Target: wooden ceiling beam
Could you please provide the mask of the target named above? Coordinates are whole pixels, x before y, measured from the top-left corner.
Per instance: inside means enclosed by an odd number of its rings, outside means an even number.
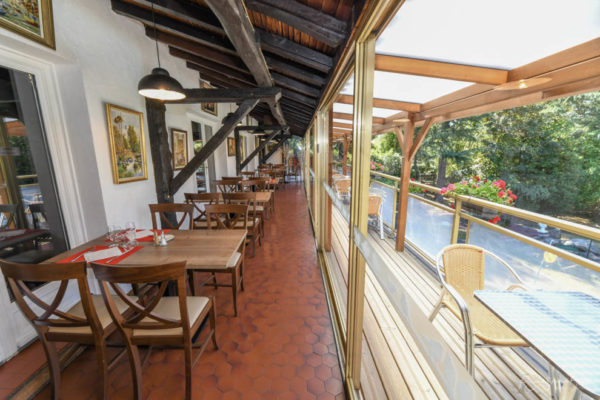
[[[212,83],[216,81],[220,83],[226,87],[236,88],[251,87],[256,87],[256,84],[240,80],[223,75],[206,68],[201,65],[195,64],[190,61],[186,62],[186,67],[197,71],[200,73],[201,79],[208,81]]]
[[[347,25],[345,21],[340,20],[330,15],[294,0],[247,0],[245,3],[248,8],[252,10],[280,21],[332,47],[337,47],[343,42],[346,36]]]
[[[349,124],[337,122],[334,121],[333,123],[333,127],[347,129],[353,129],[353,124]]]
[[[373,107],[380,108],[395,110],[402,110],[412,112],[419,112],[421,109],[421,104],[417,103],[408,102],[392,100],[385,99],[373,98]],[[353,96],[341,94],[336,98],[335,102],[343,104],[353,104]]]
[[[168,103],[204,103],[208,102],[221,103],[237,103],[248,100],[256,100],[265,102],[279,99],[281,95],[281,89],[274,87],[260,87],[256,88],[232,89],[207,89],[203,88],[185,89],[186,99],[165,102]]]
[[[322,72],[329,72],[333,66],[333,60],[330,56],[299,44],[281,36],[275,35],[260,29],[256,29],[260,40],[260,47],[264,50],[290,60]]]
[[[256,35],[247,13],[243,5],[240,1],[232,0],[206,0],[207,4],[216,15],[240,57],[249,69],[258,85],[262,87],[273,87],[273,81],[268,68],[261,51],[257,44],[255,39]],[[269,104],[272,113],[280,125],[287,125],[280,106],[277,101],[270,100]]]
[[[248,71],[245,65],[237,55],[232,55],[227,53],[223,53],[212,48],[204,45],[196,41],[190,40],[177,35],[159,30],[155,32],[153,28],[146,25],[145,30],[147,36],[158,41],[169,45],[173,47],[187,51],[199,57],[224,65],[242,72]]]
[[[295,79],[312,85],[318,87],[324,86],[327,82],[327,79],[312,71],[278,59],[271,56],[265,56],[265,59],[270,70],[277,72]]]
[[[337,112],[333,112],[333,118],[336,119],[341,119],[353,121],[353,114]],[[373,117],[373,123],[376,124],[381,124],[385,123],[385,118],[379,117]]]
[[[228,54],[235,54],[235,49],[228,39],[214,33],[208,32],[175,19],[155,12],[155,20],[157,29],[171,33],[187,39],[201,43],[204,45]],[[153,19],[151,10],[120,0],[111,0],[112,10],[116,13],[136,20],[146,24],[153,24]]]
[[[170,46],[169,47],[169,52],[172,56],[183,59],[204,68],[233,79],[236,79],[247,84],[252,85],[256,84],[252,76],[248,71],[244,72],[198,56],[192,53]]]
[[[378,54],[375,58],[375,69],[381,71],[446,79],[462,81],[495,85],[499,85],[507,82],[508,74],[507,70],[496,69],[451,63],[412,58]]]
[[[315,107],[317,106],[317,101],[315,98],[309,97],[293,91],[283,88],[282,91],[282,97],[284,98],[291,99],[297,102],[304,104],[308,106]]]
[[[127,2],[135,4],[150,10],[154,7],[155,12],[172,18],[196,27],[224,36],[225,32],[214,14],[208,8],[200,6],[199,4],[185,0],[123,0]]]
[[[271,72],[271,75],[277,85],[295,91],[304,95],[309,96],[315,98],[319,98],[321,93],[319,89],[294,79],[275,72]]]

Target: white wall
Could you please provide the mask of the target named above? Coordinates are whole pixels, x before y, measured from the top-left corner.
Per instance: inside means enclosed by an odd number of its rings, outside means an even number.
[[[139,78],[149,73],[156,64],[155,44],[145,35],[142,24],[112,12],[109,0],[53,0],[56,52],[0,28],[0,46],[52,66],[57,88],[48,91],[62,107],[64,125],[62,129],[48,127],[48,135],[62,135],[69,139],[73,158],[71,167],[78,185],[74,189],[79,199],[80,217],[87,223],[80,233],[73,232],[75,228],[69,228],[72,245],[104,232],[107,224],[121,224],[132,219],[139,226],[149,226],[150,222],[147,204],[156,201],[154,178],[147,128],[145,132],[148,169],[148,180],[117,185],[113,183],[105,108],[106,102],[146,113],[144,99],[136,92]],[[192,155],[191,119],[204,124],[210,124],[216,133],[222,119],[231,109],[230,104],[218,104],[219,116],[213,116],[202,111],[200,105],[168,105],[167,110],[167,127],[188,130],[189,146],[188,154]],[[166,46],[160,44],[161,64],[185,87],[199,87],[199,73],[186,68],[184,61],[170,56]],[[235,164],[231,170],[225,143],[215,152],[216,176],[235,173]],[[196,191],[193,177],[184,186],[176,196],[176,201],[182,200],[184,191]],[[64,201],[70,195],[63,190],[59,193],[64,208],[77,206],[70,201]],[[53,154],[57,175],[66,174],[63,166],[56,167],[58,154]],[[0,65],[11,65],[5,54],[0,59]],[[54,110],[42,109],[45,118]]]

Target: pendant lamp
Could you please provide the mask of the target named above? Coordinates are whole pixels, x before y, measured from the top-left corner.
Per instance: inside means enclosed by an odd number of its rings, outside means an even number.
[[[160,66],[160,59],[157,36],[156,24],[154,18],[154,1],[152,4],[152,16],[155,35],[155,41],[158,64],[158,67],[153,69],[151,74],[145,76],[138,82],[138,93],[145,97],[160,100],[179,100],[186,97],[182,85],[175,79],[169,75],[168,71]]]

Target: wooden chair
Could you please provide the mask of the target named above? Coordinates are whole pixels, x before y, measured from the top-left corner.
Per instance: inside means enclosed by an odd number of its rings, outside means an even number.
[[[369,195],[368,214],[369,217],[373,216],[376,217],[378,221],[378,225],[380,233],[380,237],[382,240],[385,238],[384,233],[383,219],[382,212],[382,197],[378,195]]]
[[[0,226],[0,230],[10,229],[9,228],[16,223],[16,219],[17,205],[13,204],[0,204],[0,213],[3,218]]]
[[[162,223],[163,228],[178,230],[183,226],[187,217],[188,223],[187,229],[191,230],[194,229],[193,217],[194,209],[194,204],[176,203],[164,203],[162,204],[149,204],[150,212],[151,212],[153,229],[159,229],[157,221],[163,222]],[[175,221],[168,220],[167,213],[175,213]],[[177,220],[177,212],[182,214],[181,219]],[[157,220],[157,215],[159,216],[158,221]]]
[[[98,381],[101,397],[107,399],[107,372],[118,360],[123,352],[108,363],[106,352],[106,338],[116,330],[101,296],[92,296],[88,287],[85,262],[49,264],[22,264],[0,261],[0,267],[17,304],[24,315],[33,325],[43,346],[48,362],[52,387],[52,399],[60,399],[61,368],[56,348],[53,342],[72,342],[95,346],[99,377]],[[60,282],[56,295],[49,304],[37,297],[27,286],[25,282]],[[67,289],[70,280],[76,280],[81,300],[65,312],[58,309]],[[116,310],[124,313],[128,308],[127,303],[118,298],[111,298]]]
[[[335,182],[335,186],[338,197],[343,198],[349,198],[350,196],[351,184],[351,180],[349,179],[340,179]]]
[[[456,244],[445,247],[437,256],[437,270],[440,281],[443,287],[440,298],[429,318],[432,322],[442,307],[447,307],[458,318],[462,321],[465,333],[465,365],[470,374],[473,375],[473,353],[475,347],[506,346],[524,347],[528,345],[525,341],[478,300],[474,296],[474,291],[484,289],[485,257],[487,255],[493,258],[500,264],[506,268],[518,283],[507,288],[508,291],[518,288],[525,289],[519,276],[505,261],[487,250],[476,246],[465,244]],[[474,344],[474,336],[484,342],[480,344]]]
[[[261,246],[261,237],[264,231],[264,222],[257,210],[258,206],[256,200],[257,196],[255,192],[240,192],[236,193],[224,193],[223,197],[225,204],[242,204],[248,206],[248,211],[249,215],[244,227],[247,227],[248,236],[253,246],[253,256],[255,256],[255,250],[257,240]],[[242,223],[238,222],[241,228]]]
[[[207,217],[209,222],[210,229],[239,229],[240,224],[247,231],[246,227],[248,219],[248,206],[240,204],[219,204],[217,205],[207,205],[206,208]],[[238,316],[237,299],[237,289],[239,286],[243,292],[244,288],[244,271],[245,249],[248,239],[246,238],[241,244],[233,259],[222,269],[205,270],[208,272],[227,273],[231,274],[231,285],[223,284],[218,284],[218,286],[231,286],[233,297],[234,315]],[[212,228],[211,221],[216,221],[218,228]]]
[[[184,194],[186,201],[186,203],[194,205],[195,210],[198,214],[194,219],[194,229],[208,229],[205,209],[205,205],[210,204],[219,204],[222,196],[218,193],[186,193]]]
[[[241,180],[241,178],[239,179],[231,179],[227,180],[225,179],[219,180],[215,180],[214,183],[218,191],[222,193],[235,192],[239,190],[239,184]]]
[[[243,180],[243,176],[234,176],[228,177],[224,176],[220,178],[222,179],[220,180],[235,180],[239,181]]]
[[[150,346],[149,353],[153,346],[183,346],[185,360],[185,398],[189,400],[192,396],[191,380],[192,382],[191,370],[211,340],[217,349],[216,334],[216,313],[214,300],[210,297],[186,296],[186,275],[185,262],[147,266],[115,266],[92,263],[93,272],[100,283],[103,297],[112,319],[124,338],[129,358],[134,386],[134,399],[142,399],[142,366],[138,346]],[[143,304],[130,300],[119,284],[137,285],[157,282],[158,288],[151,299]],[[207,315],[210,322],[210,331],[203,343],[193,343],[192,338],[200,330]],[[170,297],[164,296],[168,283],[176,281],[178,296]],[[122,313],[117,306],[116,298],[110,295],[113,290],[120,300],[128,305],[131,311],[127,314]],[[199,348],[198,354],[192,358],[192,348]]]
[[[242,175],[243,179],[253,179],[251,178],[255,177],[255,171],[242,171],[240,174]]]

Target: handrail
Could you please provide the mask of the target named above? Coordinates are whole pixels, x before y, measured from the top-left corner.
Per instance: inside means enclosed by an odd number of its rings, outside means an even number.
[[[591,239],[600,241],[600,229],[595,228],[549,216],[510,206],[508,206],[471,196],[451,193],[446,193],[444,196],[461,200],[468,203],[488,208],[502,213],[511,215],[538,223],[542,223]],[[440,193],[441,189],[433,186],[410,180],[409,185],[429,191],[429,192]],[[401,182],[401,178],[371,170],[371,174],[379,176],[399,182]]]

